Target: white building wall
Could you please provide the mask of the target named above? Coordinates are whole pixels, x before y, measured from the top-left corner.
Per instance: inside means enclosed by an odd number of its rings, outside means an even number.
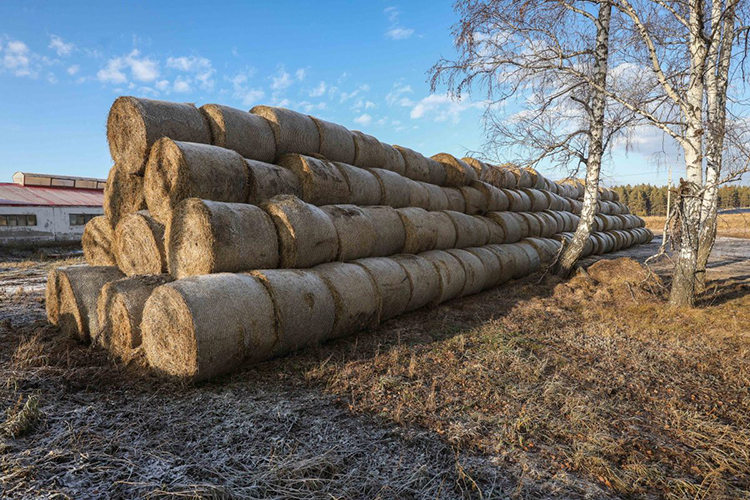
[[[50,244],[80,241],[85,226],[74,226],[70,224],[70,214],[91,214],[98,215],[103,214],[103,207],[72,207],[68,206],[58,207],[16,206],[0,206],[0,215],[36,215],[37,226],[0,226],[0,244]]]

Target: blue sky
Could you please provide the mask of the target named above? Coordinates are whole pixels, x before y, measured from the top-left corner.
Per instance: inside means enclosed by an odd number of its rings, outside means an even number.
[[[454,52],[449,28],[458,20],[449,2],[417,1],[394,3],[389,1],[259,2],[44,2],[7,0],[0,3],[0,182],[7,182],[16,170],[105,177],[111,163],[105,137],[106,115],[117,95],[134,95],[201,104],[218,103],[248,109],[257,103],[285,106],[368,132],[384,141],[407,146],[429,155],[443,151],[459,156],[482,147],[481,97],[452,102],[441,89],[431,96],[426,72],[441,56],[452,57]],[[634,138],[635,151],[618,150],[604,173],[605,183],[666,183],[666,170],[656,170],[650,155],[662,147],[657,136],[650,132]],[[669,157],[677,169],[675,175],[679,178],[681,165],[677,157]],[[547,171],[555,179],[562,174]]]

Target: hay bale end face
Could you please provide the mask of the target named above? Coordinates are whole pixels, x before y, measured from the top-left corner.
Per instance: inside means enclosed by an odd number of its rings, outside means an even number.
[[[174,211],[169,230],[168,252],[169,258],[169,273],[178,279],[190,276],[222,272],[235,272],[256,269],[276,268],[279,263],[279,243],[276,229],[271,217],[262,209],[254,205],[216,202],[191,198],[180,203]]]
[[[164,225],[154,220],[146,210],[128,215],[120,221],[114,233],[114,248],[116,249],[117,265],[127,276],[139,275],[158,274],[167,272],[167,261],[165,243],[165,229]]]
[[[403,223],[405,230],[405,242],[403,250],[404,253],[415,254],[434,249],[437,243],[437,237],[438,233],[436,225],[437,221],[430,213],[420,208],[412,207],[407,208],[402,208],[397,210]]]
[[[243,110],[215,104],[207,104],[200,108],[208,123],[211,131],[212,144],[221,147],[233,150],[245,158],[265,162],[272,162],[276,156],[275,138],[270,123],[263,117]]]
[[[428,193],[428,203],[427,210],[434,211],[447,210],[449,206],[449,201],[447,196],[442,187],[428,183],[418,182]]]
[[[430,157],[434,160],[442,164],[446,172],[446,177],[445,186],[458,187],[469,185],[471,181],[478,180],[476,171],[470,166],[463,161],[447,153],[440,153]]]
[[[394,208],[399,208],[408,207],[410,202],[410,195],[408,179],[402,176],[390,171],[377,168],[372,168],[368,169],[378,180],[381,186],[381,199],[380,204],[390,206]]]
[[[328,205],[320,208],[329,216],[335,227],[338,239],[338,253],[335,259],[344,262],[360,258],[372,257],[376,242],[377,234],[373,222],[363,209],[354,205]]]
[[[270,123],[275,139],[277,157],[290,153],[310,155],[319,153],[320,139],[317,126],[309,116],[285,108],[265,106],[255,106],[249,111],[266,119]]]
[[[372,257],[385,257],[401,253],[404,249],[406,237],[406,233],[404,224],[397,210],[388,206],[362,207],[362,209],[372,222],[375,233],[375,242],[372,252]]]
[[[286,154],[279,159],[279,165],[294,172],[300,181],[303,201],[317,205],[324,205],[350,202],[351,194],[347,180],[337,166],[329,161],[319,158],[295,154]]]
[[[211,134],[209,126],[201,112],[192,104],[170,102],[124,96],[114,101],[109,113],[107,123],[107,138],[112,158],[128,174],[142,174],[151,146],[164,136],[174,140],[207,144],[211,144]]]
[[[446,251],[458,260],[464,269],[466,277],[464,286],[461,292],[461,297],[465,296],[475,294],[483,290],[488,274],[482,261],[474,254],[464,249],[452,249]]]
[[[505,239],[502,243],[514,243],[529,235],[528,234],[528,225],[520,215],[514,212],[490,212],[487,216],[503,228]]]
[[[488,208],[488,201],[483,191],[470,186],[463,186],[457,189],[459,189],[464,199],[464,213],[471,215],[478,215],[486,213]]]
[[[434,306],[460,296],[466,282],[466,274],[463,265],[456,258],[446,251],[437,250],[420,253],[420,257],[431,263],[435,268],[439,276],[439,292],[430,305]]]
[[[433,265],[427,260],[415,255],[399,255],[392,258],[403,268],[409,279],[411,291],[410,299],[406,307],[405,311],[413,311],[434,302],[440,293],[440,278],[437,271]]]
[[[331,161],[349,164],[353,164],[355,157],[355,148],[354,137],[351,131],[344,126],[310,116],[317,128],[319,137],[319,153]]]
[[[342,163],[335,163],[335,165],[340,171],[346,180],[350,190],[351,203],[355,205],[379,205],[383,196],[381,184],[377,177],[371,172],[365,169]]]
[[[137,211],[146,209],[146,203],[144,195],[143,179],[142,175],[127,174],[122,167],[115,165],[110,170],[104,190],[104,194],[103,205],[104,213],[113,228],[115,227],[122,217],[129,214]]]
[[[328,338],[339,338],[360,331],[375,328],[379,323],[379,312],[380,300],[379,291],[371,276],[363,267],[353,264],[337,262],[319,265],[312,269],[327,285],[335,303],[335,320],[332,333]]]
[[[503,277],[502,268],[502,264],[498,256],[487,247],[472,247],[465,250],[477,257],[481,262],[484,268],[484,277],[483,290],[497,286],[501,281]]]
[[[466,203],[462,193],[458,188],[446,187],[441,188],[446,197],[448,204],[447,210],[464,213],[466,209]]]
[[[404,159],[405,168],[403,174],[407,178],[415,181],[424,182],[431,182],[433,176],[438,176],[439,174],[431,174],[431,166],[428,162],[426,157],[415,151],[408,148],[396,145],[395,147]]]
[[[383,257],[376,257],[372,258],[360,259],[352,262],[366,270],[370,275],[378,290],[378,316],[381,321],[385,321],[404,312],[410,301],[411,293],[411,285],[406,271],[394,259]]]
[[[437,235],[435,247],[436,250],[443,250],[456,247],[457,237],[456,226],[448,213],[440,211],[442,212],[429,212],[430,216],[435,219],[435,226],[437,231]]]
[[[455,248],[462,248],[476,246],[482,246],[488,243],[489,235],[489,229],[486,223],[480,218],[452,211],[443,212],[449,216],[454,226],[456,234]]]
[[[113,240],[114,236],[110,221],[104,216],[97,216],[90,220],[85,226],[81,241],[85,259],[88,264],[92,266],[112,266],[116,265],[115,249]]]

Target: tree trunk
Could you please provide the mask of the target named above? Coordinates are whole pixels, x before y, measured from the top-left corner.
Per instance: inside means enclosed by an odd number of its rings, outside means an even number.
[[[585,192],[580,220],[573,238],[565,248],[556,265],[554,271],[557,275],[564,278],[568,276],[576,263],[580,258],[589,239],[597,208],[600,173],[603,154],[604,120],[606,103],[605,92],[596,89],[605,89],[608,69],[609,33],[612,6],[608,0],[600,3],[597,28],[595,73],[594,77],[597,88],[592,88],[592,103],[590,116],[589,151],[586,167]]]

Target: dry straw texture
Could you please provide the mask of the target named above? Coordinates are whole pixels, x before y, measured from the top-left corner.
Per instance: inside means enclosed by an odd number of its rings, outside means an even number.
[[[505,242],[506,238],[505,231],[502,226],[489,217],[479,216],[474,216],[478,219],[482,221],[486,225],[488,229],[488,233],[487,244],[501,244]]]
[[[332,333],[328,338],[338,338],[357,332],[377,327],[379,323],[379,315],[380,295],[375,283],[368,272],[363,268],[354,264],[336,262],[318,265],[312,270],[323,279],[332,295],[335,306],[335,320]]]
[[[214,104],[207,104],[200,108],[210,127],[213,145],[233,150],[245,158],[266,162],[272,162],[276,156],[275,141],[273,132],[270,123],[263,117],[249,112],[226,106]]]
[[[259,280],[249,275],[222,273],[191,277],[160,286],[153,291],[144,308],[141,329],[143,348],[150,366],[162,374],[197,381],[208,379],[234,370],[246,361],[259,361],[270,357],[276,341],[274,306],[266,289]]]
[[[175,140],[207,144],[211,144],[211,134],[208,124],[199,110],[192,104],[161,101],[126,96],[116,99],[110,110],[107,122],[107,138],[112,158],[128,174],[142,174],[151,146],[164,136]]]
[[[464,288],[466,280],[466,275],[463,267],[459,261],[448,252],[440,250],[433,250],[421,254],[420,257],[428,261],[433,265],[439,276],[439,293],[430,305],[437,305],[459,296]]]
[[[271,164],[253,160],[246,159],[246,164],[248,169],[249,191],[247,202],[253,204],[258,204],[277,195],[285,194],[300,197],[302,196],[302,185],[296,173],[286,168]]]
[[[506,211],[509,207],[509,201],[506,195],[500,189],[485,182],[479,181],[472,181],[470,187],[481,192],[486,201],[486,211]]]
[[[338,240],[338,252],[336,259],[340,261],[348,261],[372,256],[376,244],[377,234],[373,222],[363,209],[354,205],[328,205],[320,208],[329,216],[335,227]]]
[[[384,151],[386,161],[384,169],[391,171],[400,175],[404,175],[406,171],[406,165],[405,160],[401,152],[391,145],[385,143],[381,143]]]
[[[356,130],[352,132],[354,138],[355,150],[355,157],[353,165],[360,167],[371,168],[379,168],[388,169],[386,153],[382,143],[376,138],[363,132]]]
[[[349,186],[346,179],[339,169],[331,162],[324,159],[296,154],[286,154],[279,159],[279,165],[295,173],[300,180],[303,201],[317,205],[323,205],[341,203],[349,203],[351,197]]]
[[[486,276],[486,271],[482,261],[469,251],[462,249],[452,249],[446,251],[458,260],[463,267],[466,277],[464,286],[461,292],[461,296],[471,295],[480,292],[484,287]]]
[[[425,186],[427,185],[426,183],[409,180],[408,184],[409,190],[409,207],[415,207],[429,210],[430,205],[429,200],[430,193]]]
[[[441,188],[446,197],[448,203],[447,210],[449,210],[463,213],[466,209],[466,203],[462,193],[458,188],[449,187]]]
[[[507,282],[513,279],[515,268],[515,260],[513,254],[506,249],[507,245],[498,245],[495,244],[484,247],[493,252],[498,258],[500,265],[500,276],[497,283],[499,285]]]
[[[263,210],[257,206],[245,204],[216,202],[191,198],[180,203],[174,211],[169,231],[169,272],[177,279],[189,276],[221,272],[233,272],[257,269],[276,268],[279,263],[279,244],[275,226],[270,216]]]
[[[515,175],[516,179],[517,186],[519,189],[524,188],[530,188],[534,186],[534,181],[530,173],[526,170],[521,168],[515,167],[510,167],[510,171]]]
[[[378,290],[379,309],[378,310],[380,321],[385,321],[404,312],[410,301],[411,293],[411,285],[406,270],[393,259],[385,257],[373,257],[375,258],[360,259],[353,262],[366,270],[376,285]]]
[[[490,171],[491,167],[487,164],[481,161],[471,158],[465,158],[467,157],[461,159],[465,164],[471,167],[474,171],[476,176],[476,180],[481,181],[485,181],[490,175]]]
[[[448,213],[441,211],[439,212],[429,212],[430,216],[435,220],[435,225],[437,233],[435,249],[440,250],[455,248],[457,239],[457,234],[454,222]]]
[[[438,220],[432,217],[431,213],[420,208],[412,207],[397,209],[403,223],[405,230],[405,241],[403,251],[404,253],[415,254],[434,249],[437,242],[437,226]]]
[[[348,164],[353,164],[356,152],[355,148],[354,137],[351,131],[344,126],[310,116],[317,128],[319,137],[319,153],[331,161],[342,162]]]
[[[338,253],[338,238],[335,226],[326,212],[315,206],[289,195],[280,195],[260,205],[271,217],[275,226],[278,237],[280,253],[280,268],[308,268],[318,264],[334,261]]]
[[[379,181],[381,188],[381,197],[380,204],[389,206],[396,208],[408,207],[410,202],[410,196],[408,180],[404,177],[393,172],[387,170],[376,168],[368,169]]]
[[[344,163],[334,163],[346,180],[350,190],[350,195],[351,203],[357,205],[378,205],[381,201],[383,195],[380,181],[373,173],[367,170]]]
[[[540,236],[542,232],[542,223],[539,218],[533,215],[533,213],[527,212],[519,212],[519,214],[526,223],[529,229],[527,234],[532,237],[536,236]]]
[[[463,161],[447,153],[440,153],[430,157],[434,160],[442,164],[446,172],[446,177],[445,186],[459,187],[467,185],[474,180],[479,180],[474,169]]]
[[[143,185],[144,181],[143,177],[139,175],[135,175],[125,172],[123,168],[115,164],[110,170],[104,190],[103,208],[104,212],[112,227],[114,228],[122,217],[126,215],[146,208],[146,204]]]
[[[167,264],[165,244],[165,229],[164,225],[156,221],[150,216],[148,211],[140,211],[127,216],[120,221],[114,233],[114,248],[116,249],[117,265],[128,276],[166,273],[167,269]]]
[[[166,224],[173,208],[181,201],[188,198],[199,198],[216,201],[243,203],[247,201],[249,192],[248,168],[244,159],[236,152],[215,146],[175,141],[168,139],[161,139],[153,146],[146,170],[144,188],[147,205],[152,217],[162,223]]]
[[[464,213],[471,215],[483,214],[487,212],[488,206],[488,201],[484,193],[478,189],[468,186],[463,186],[457,189],[459,189],[464,199]]]
[[[528,236],[528,225],[519,214],[512,212],[489,212],[488,217],[502,227],[505,236],[504,243],[514,243]]]
[[[447,210],[449,206],[448,198],[442,187],[430,183],[418,182],[418,184],[428,191],[428,205],[425,209],[432,211]]]
[[[104,216],[97,216],[90,220],[85,226],[81,241],[84,254],[87,264],[94,266],[112,266],[116,265],[116,261],[113,240],[113,231],[109,220]]]
[[[432,182],[430,165],[425,157],[419,153],[408,148],[396,145],[394,147],[401,155],[404,161],[405,167],[403,174],[406,177],[415,181],[428,182]]]
[[[527,212],[531,210],[532,201],[528,194],[519,189],[517,190],[503,190],[509,200],[509,210],[516,212]]]
[[[372,222],[375,233],[375,242],[372,252],[372,256],[377,257],[385,257],[401,253],[404,249],[406,234],[404,224],[397,210],[388,206],[377,206],[373,207],[363,207],[363,210]]]
[[[484,280],[483,289],[486,289],[494,287],[498,285],[503,277],[501,262],[498,256],[487,247],[473,247],[465,249],[480,260],[484,269]]]
[[[477,217],[453,211],[445,211],[444,213],[448,215],[455,228],[456,236],[455,248],[463,248],[473,246],[481,246],[486,245],[489,238],[489,229],[486,223],[481,219]]]
[[[141,322],[143,309],[147,300],[155,288],[171,281],[171,277],[162,273],[161,275],[135,276],[107,283],[101,289],[97,302],[97,314],[99,330],[92,340],[106,349],[114,355],[126,361],[132,359],[135,349],[141,346]]]
[[[309,155],[319,153],[320,139],[317,126],[309,116],[284,108],[265,106],[255,106],[249,112],[262,116],[270,123],[275,139],[277,157],[289,153],[295,153]]]
[[[409,301],[404,311],[413,311],[434,302],[440,292],[440,279],[437,271],[433,265],[428,261],[416,255],[399,255],[392,258],[405,270],[409,279],[411,292]]]
[[[549,200],[547,196],[541,191],[537,189],[523,189],[522,192],[526,194],[529,198],[530,202],[529,210],[535,212],[541,211],[549,208]]]

